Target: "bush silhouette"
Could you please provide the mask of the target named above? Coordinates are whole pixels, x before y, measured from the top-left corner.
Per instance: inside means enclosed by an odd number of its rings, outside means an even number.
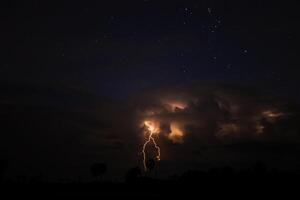
[[[107,165],[104,163],[94,163],[90,168],[91,173],[94,178],[98,181],[98,178],[107,172]]]
[[[128,182],[134,182],[136,181],[141,177],[142,173],[140,168],[139,167],[135,167],[130,169],[129,169],[125,175],[125,181]]]
[[[148,159],[146,162],[146,166],[150,173],[151,172],[152,172],[155,166],[155,164],[156,164],[154,159]]]
[[[0,160],[0,183],[3,179],[4,175],[7,168],[7,166],[8,164],[6,160]]]

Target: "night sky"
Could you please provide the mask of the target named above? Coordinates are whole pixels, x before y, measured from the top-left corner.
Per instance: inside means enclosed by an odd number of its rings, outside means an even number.
[[[55,3],[32,1],[1,3],[1,28],[0,35],[1,47],[0,76],[2,121],[1,157],[9,161],[13,174],[37,174],[42,171],[50,177],[87,175],[90,164],[96,161],[106,162],[111,170],[108,176],[117,177],[129,168],[136,165],[142,166],[139,152],[142,142],[139,123],[140,118],[149,118],[145,113],[149,109],[155,113],[150,118],[163,121],[174,120],[180,124],[190,124],[184,128],[191,135],[185,140],[189,147],[180,151],[182,144],[171,144],[166,138],[161,141],[162,152],[161,171],[162,176],[169,170],[178,171],[193,167],[218,165],[228,159],[240,166],[258,155],[265,155],[271,164],[282,166],[275,152],[282,150],[291,157],[286,167],[299,166],[300,140],[299,129],[294,125],[298,123],[298,104],[300,99],[299,84],[299,8],[295,2],[279,1],[188,0],[180,1],[145,0],[123,1],[109,0],[111,1],[62,1]],[[217,131],[216,138],[194,136],[196,132],[214,133],[220,127],[229,127],[233,132],[246,133],[236,139],[217,139],[226,135],[226,131]],[[169,111],[159,99],[187,101],[187,106],[176,111]],[[254,145],[251,131],[260,132],[252,127],[264,124],[266,136]],[[277,116],[284,118],[275,129],[271,128]],[[235,105],[225,112],[225,100]],[[278,130],[286,132],[288,136],[278,136]],[[209,146],[220,146],[224,149],[219,148],[211,150]],[[184,151],[176,157],[172,152]],[[199,128],[198,120],[206,124]],[[200,96],[201,100],[186,100],[186,98],[195,99]],[[193,157],[185,156],[193,151]],[[156,109],[163,109],[158,115]],[[264,113],[259,117],[256,111]],[[23,166],[20,170],[15,166]],[[242,109],[236,111],[236,106]]]
[[[2,43],[1,80],[52,84],[57,83],[74,87],[84,88],[98,95],[118,96],[123,95],[146,88],[166,84],[180,84],[192,81],[211,81],[234,82],[238,84],[255,85],[271,89],[275,92],[281,92],[292,91],[293,95],[298,96],[297,87],[299,58],[297,58],[298,46],[298,13],[296,4],[281,2],[277,3],[270,1],[245,1],[241,2],[229,1],[141,1],[97,1],[86,3],[79,2],[41,3],[37,1],[18,3],[11,2],[1,8],[3,19],[1,37]]]

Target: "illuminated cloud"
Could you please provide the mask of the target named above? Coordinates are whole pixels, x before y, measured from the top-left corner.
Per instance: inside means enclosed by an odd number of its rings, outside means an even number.
[[[219,129],[216,134],[216,137],[220,138],[229,137],[233,137],[231,138],[237,137],[238,137],[238,136],[241,131],[241,129],[239,125],[235,123],[222,123],[224,124],[220,124],[218,128],[219,128]]]
[[[156,130],[161,137],[174,143],[181,144],[185,144],[185,138],[201,138],[201,142],[213,141],[218,142],[227,141],[237,142],[247,140],[254,140],[272,137],[270,131],[272,127],[279,127],[286,118],[287,114],[287,106],[279,101],[265,95],[262,95],[258,92],[231,87],[213,85],[215,86],[197,86],[165,88],[159,90],[149,91],[142,94],[135,108],[141,121],[151,118],[156,124]],[[263,136],[268,134],[268,137]]]
[[[7,95],[7,102],[13,102],[14,112],[7,109],[7,104],[2,104],[2,110],[5,115],[3,125],[3,133],[1,137],[1,145],[9,158],[16,158],[16,163],[23,167],[23,157],[31,165],[39,169],[49,169],[47,160],[53,157],[53,163],[62,163],[64,169],[69,169],[75,163],[87,164],[99,160],[108,162],[112,173],[119,170],[118,167],[122,165],[123,170],[138,164],[143,167],[142,148],[149,137],[149,131],[153,132],[153,138],[160,149],[161,167],[165,165],[178,167],[182,162],[182,168],[186,169],[198,162],[213,162],[240,158],[236,155],[242,153],[245,143],[258,142],[264,144],[274,143],[280,147],[284,146],[289,153],[295,150],[289,150],[287,143],[300,144],[299,131],[299,116],[298,105],[293,107],[271,97],[247,90],[221,86],[199,86],[169,87],[157,90],[150,90],[124,101],[106,100],[88,96],[81,96],[74,92],[73,97],[77,95],[78,105],[51,106],[51,109],[45,109],[48,102],[39,101],[36,105],[36,98],[42,94],[28,95],[26,102],[22,96],[12,95]],[[158,152],[151,137],[146,150],[148,158],[156,158]],[[256,154],[256,145],[254,149],[249,150],[255,159],[262,154],[262,150]],[[229,145],[236,145],[239,147],[228,150]],[[41,158],[39,152],[45,152]],[[61,174],[67,174],[62,169]],[[62,98],[58,94],[58,99]]]
[[[183,138],[184,134],[182,128],[175,122],[171,122],[170,124],[170,128],[171,132],[169,133],[168,138],[169,139],[174,143],[183,143]]]

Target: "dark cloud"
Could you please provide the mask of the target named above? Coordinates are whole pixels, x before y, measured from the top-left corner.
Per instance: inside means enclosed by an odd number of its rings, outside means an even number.
[[[1,109],[1,156],[10,160],[12,173],[33,173],[42,172],[53,177],[62,177],[78,175],[89,176],[89,165],[95,161],[103,161],[109,165],[109,176],[120,176],[130,167],[141,163],[141,148],[145,140],[143,121],[148,120],[158,122],[159,130],[157,142],[161,148],[160,174],[201,166],[210,166],[220,163],[238,163],[255,161],[255,159],[267,160],[274,164],[279,163],[283,155],[289,165],[293,162],[298,162],[297,157],[300,151],[296,147],[300,141],[298,124],[299,120],[299,112],[297,107],[258,91],[251,89],[220,85],[205,85],[197,84],[184,87],[167,87],[155,90],[148,90],[124,101],[97,97],[75,89],[49,86],[20,85],[2,84]]]
[[[269,129],[279,129],[284,128],[284,124],[291,122],[292,119],[297,119],[298,113],[296,109],[291,110],[291,105],[285,102],[263,93],[259,90],[255,91],[252,89],[242,88],[231,86],[218,85],[204,86],[195,85],[186,87],[174,87],[145,92],[137,101],[136,108],[141,116],[165,121],[177,121],[185,124],[185,129],[193,129],[197,131],[196,135],[206,134],[201,131],[201,127],[207,130],[203,131],[207,133],[210,125],[213,132],[212,133],[216,140],[222,140],[227,138],[221,138],[227,136],[232,139],[236,138],[237,140],[245,138],[250,139],[261,139],[265,136],[276,137],[276,134],[268,134]],[[290,135],[285,133],[286,139],[289,139]],[[260,128],[265,130],[257,130]]]
[[[42,172],[47,176],[54,178],[65,177],[73,177],[78,175],[89,176],[89,165],[96,161],[106,162],[110,167],[110,172],[115,173],[117,168],[122,164],[124,170],[130,166],[135,164],[135,159],[136,153],[134,145],[137,145],[135,135],[129,134],[127,130],[129,125],[126,120],[122,121],[121,120],[125,114],[127,118],[132,118],[125,106],[120,106],[119,102],[104,98],[100,98],[76,89],[45,85],[41,86],[20,84],[2,84],[1,105],[1,137],[0,141],[1,153],[1,157],[8,160],[10,164],[10,169],[12,174],[22,174],[35,175]]]
[[[221,163],[225,164],[232,163],[239,165],[246,162],[250,163],[259,160],[265,161],[272,165],[276,165],[281,162],[283,154],[289,159],[298,162],[295,155],[300,155],[298,150],[293,151],[292,146],[297,146],[300,141],[299,129],[297,125],[299,120],[299,112],[297,106],[290,103],[279,98],[275,98],[255,88],[246,88],[219,84],[207,85],[196,84],[183,87],[168,87],[160,89],[146,91],[137,98],[136,109],[141,123],[145,120],[154,121],[160,123],[160,134],[157,140],[160,145],[162,154],[162,163],[186,163],[186,168],[192,160],[191,167],[198,163],[208,163],[212,164]],[[176,137],[172,137],[173,134],[179,133],[183,134]],[[282,147],[284,153],[280,155],[281,148],[278,147]],[[232,144],[237,148],[230,148]],[[248,151],[239,151],[244,148]],[[283,148],[290,145],[291,148]]]

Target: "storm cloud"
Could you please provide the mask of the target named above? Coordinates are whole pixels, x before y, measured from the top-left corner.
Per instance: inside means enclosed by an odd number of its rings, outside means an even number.
[[[158,128],[156,140],[161,149],[161,160],[159,164],[159,174],[164,175],[175,171],[193,168],[209,167],[220,164],[238,164],[262,160],[274,165],[288,165],[299,164],[298,158],[299,152],[299,115],[298,106],[280,98],[275,98],[256,89],[217,84],[196,84],[185,86],[170,86],[158,89],[149,89],[122,100],[97,97],[75,89],[66,88],[58,90],[52,87],[44,87],[12,85],[1,86],[9,89],[3,90],[1,102],[1,150],[1,157],[9,160],[12,173],[16,174],[44,172],[52,177],[73,177],[78,174],[89,177],[89,167],[93,162],[100,161],[107,163],[109,167],[109,176],[119,177],[130,167],[142,164],[141,148],[145,140],[145,121],[153,121]],[[284,158],[286,162],[278,162]]]
[[[205,86],[194,85],[188,87],[172,87],[151,91],[147,91],[138,98],[135,109],[141,119],[143,118],[161,122],[162,126],[165,125],[170,128],[172,122],[178,124],[185,133],[183,137],[198,139],[205,143],[214,142],[233,142],[262,140],[267,141],[288,141],[299,142],[299,137],[296,123],[292,127],[290,123],[298,118],[299,112],[287,102],[262,93],[253,89],[219,85]],[[285,129],[289,123],[289,130]]]

